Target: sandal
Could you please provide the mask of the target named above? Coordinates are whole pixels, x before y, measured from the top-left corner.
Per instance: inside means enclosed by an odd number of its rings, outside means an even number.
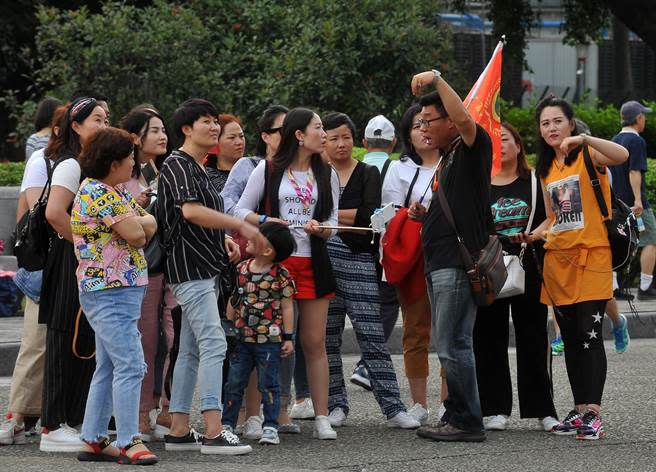
[[[143,440],[134,437],[130,444],[121,449],[118,464],[141,465],[152,465],[157,463],[159,459],[155,454],[148,449],[134,453],[132,456],[128,456],[127,451],[132,448],[138,445],[143,445]],[[142,457],[144,456],[152,456],[150,457]]]
[[[85,451],[78,454],[77,458],[79,461],[90,462],[119,462],[119,456],[110,455],[103,452],[111,443],[108,437],[105,437],[101,440],[97,442],[82,441],[92,448],[94,452]]]

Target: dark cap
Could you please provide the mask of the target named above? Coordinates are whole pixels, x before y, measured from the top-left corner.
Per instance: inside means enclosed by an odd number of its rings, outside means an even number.
[[[621,106],[620,112],[621,118],[623,122],[633,123],[640,114],[651,113],[652,109],[643,105],[637,101],[628,101]]]

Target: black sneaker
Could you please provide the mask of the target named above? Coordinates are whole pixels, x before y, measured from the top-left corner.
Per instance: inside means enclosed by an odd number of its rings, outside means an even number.
[[[197,432],[192,428],[186,435],[181,437],[170,435],[164,435],[165,447],[165,451],[197,451],[201,450],[201,443],[204,439],[203,435]]]
[[[249,454],[253,448],[249,445],[242,444],[237,436],[233,433],[224,429],[216,438],[207,438],[205,437],[202,439],[201,454],[235,455]]]
[[[638,300],[646,301],[649,300],[656,300],[656,288],[652,287],[650,287],[646,290],[644,290],[638,289],[638,294],[637,296]]]
[[[485,441],[486,437],[485,431],[474,432],[461,430],[449,424],[443,424],[441,423],[436,426],[423,426],[417,429],[417,436],[424,438],[431,439],[435,441],[456,442],[480,442]]]
[[[621,300],[630,301],[634,300],[635,296],[627,289],[618,289],[620,288],[613,290],[613,297],[617,300]]]

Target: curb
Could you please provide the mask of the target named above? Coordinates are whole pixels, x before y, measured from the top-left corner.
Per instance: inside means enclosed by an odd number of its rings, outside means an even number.
[[[638,317],[628,316],[630,337],[633,339],[656,338],[656,314],[645,314]],[[20,342],[9,342],[5,343],[0,343],[0,377],[8,377],[12,375],[14,367],[20,346]],[[344,331],[341,352],[345,355],[358,355],[360,351],[355,334],[351,326],[347,326]],[[391,354],[402,354],[402,326],[397,324],[388,342],[388,347]],[[605,340],[613,340],[610,323],[606,320],[603,331]],[[509,343],[510,347],[515,347],[515,339],[514,332],[511,321],[509,324]],[[553,339],[554,335],[552,328],[550,326],[550,339]],[[430,352],[435,352],[435,347],[431,344]]]

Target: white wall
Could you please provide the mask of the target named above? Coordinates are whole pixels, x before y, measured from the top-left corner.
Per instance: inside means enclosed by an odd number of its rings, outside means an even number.
[[[562,44],[560,37],[546,37],[529,39],[526,55],[526,59],[531,70],[523,72],[523,79],[531,81],[533,86],[532,95],[525,94],[523,104],[527,105],[532,98],[539,98],[547,85],[550,87],[548,92],[561,97],[569,85],[570,89],[566,98],[570,101],[573,97],[576,89],[576,80],[577,60],[575,47]],[[589,94],[591,98],[596,97],[598,88],[598,48],[596,44],[591,44],[588,48],[586,64],[586,89],[590,89]]]

